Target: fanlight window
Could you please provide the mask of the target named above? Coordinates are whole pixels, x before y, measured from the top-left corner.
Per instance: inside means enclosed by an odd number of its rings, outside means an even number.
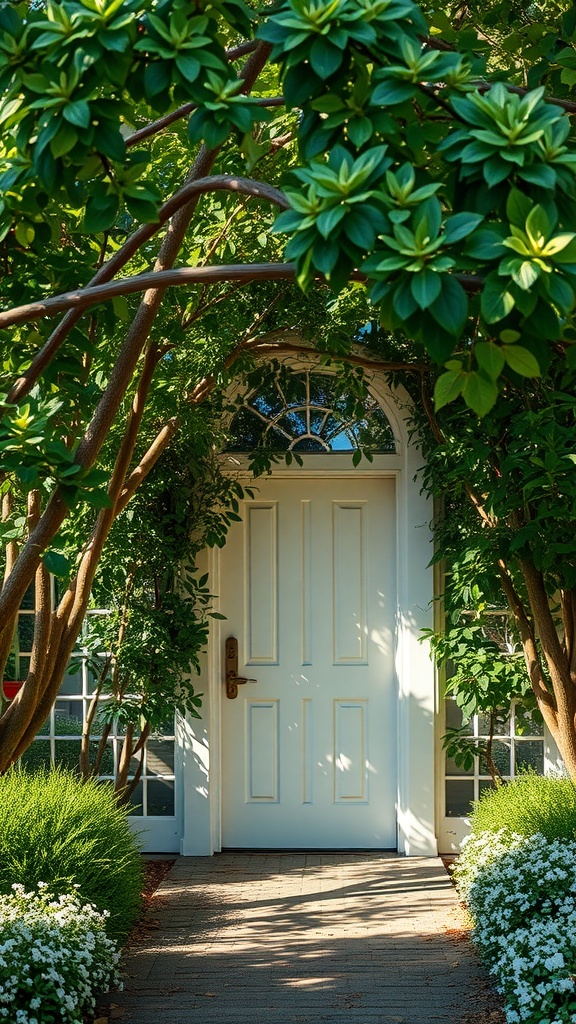
[[[325,374],[303,371],[275,378],[264,387],[247,395],[241,408],[234,416],[231,423],[231,439],[227,447],[228,451],[249,452],[259,448],[265,448],[271,451],[291,451],[305,453],[353,452],[360,449],[376,453],[395,453],[395,441],[390,423],[374,398],[368,397],[359,404],[342,393],[336,378]]]

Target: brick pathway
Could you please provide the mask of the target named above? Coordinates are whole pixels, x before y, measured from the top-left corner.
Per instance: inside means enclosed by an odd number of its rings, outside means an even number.
[[[407,859],[391,854],[222,854],[212,858],[179,858],[152,903],[159,927],[127,957],[125,991],[114,999],[125,1008],[125,1024],[365,1024],[462,1024],[466,1021],[488,1021],[495,1005],[469,940],[453,931],[463,924],[451,885],[439,860]]]

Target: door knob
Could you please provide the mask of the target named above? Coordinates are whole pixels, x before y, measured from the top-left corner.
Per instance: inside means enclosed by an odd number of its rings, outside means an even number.
[[[238,695],[238,686],[247,683],[256,683],[257,679],[250,679],[238,676],[238,640],[234,637],[230,637],[226,639],[225,654],[225,673],[226,695],[228,699],[235,699]]]

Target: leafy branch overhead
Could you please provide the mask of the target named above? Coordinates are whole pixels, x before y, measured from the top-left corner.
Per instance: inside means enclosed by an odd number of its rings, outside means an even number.
[[[257,11],[240,0],[57,0],[29,4],[0,2],[0,353],[0,486],[4,581],[0,594],[0,672],[8,664],[22,599],[34,588],[35,628],[25,684],[9,706],[0,696],[0,772],[19,757],[48,717],[93,594],[104,594],[109,607],[129,607],[121,594],[110,601],[103,578],[115,558],[117,529],[153,480],[169,446],[182,443],[181,458],[191,473],[190,494],[205,496],[190,516],[203,544],[223,543],[226,521],[205,520],[211,496],[229,494],[210,461],[219,447],[226,387],[261,359],[276,358],[288,329],[332,355],[345,356],[359,328],[371,321],[372,341],[385,334],[397,347],[383,369],[406,368],[419,388],[435,376],[440,422],[459,412],[487,428],[513,391],[520,404],[555,374],[559,389],[573,371],[576,246],[576,152],[572,130],[576,14],[566,0],[550,0],[538,15],[500,0],[430,9],[407,0],[284,0]],[[198,626],[193,650],[201,650],[206,626],[206,593],[200,583],[193,602]],[[493,516],[482,488],[474,492],[485,519]],[[155,613],[161,587],[149,588]]]
[[[384,327],[413,337],[445,371],[437,380],[436,408],[461,397],[480,416],[495,404],[502,378],[517,383],[546,371],[550,345],[562,345],[573,364],[576,249],[576,154],[568,112],[540,86],[519,88],[512,68],[491,69],[481,33],[457,33],[449,18],[423,12],[412,0],[287,0],[263,20],[239,0],[190,5],[183,1],[66,0],[30,10],[5,3],[0,10],[0,122],[4,136],[0,148],[0,235],[27,251],[52,242],[60,228],[59,209],[77,210],[77,230],[102,236],[127,218],[150,224],[158,220],[163,175],[154,166],[154,149],[126,147],[135,122],[134,96],[142,96],[152,115],[182,109],[188,119],[187,145],[221,146],[231,135],[238,137],[251,165],[267,150],[257,139],[277,102],[270,76],[250,92],[231,59],[239,36],[267,46],[278,70],[286,108],[299,110],[294,129],[299,152],[286,188],[290,209],[278,217],[273,231],[289,236],[285,252],[304,290],[321,274],[337,292],[360,271]],[[554,84],[567,83],[576,21],[569,9],[561,20],[566,46]],[[438,46],[440,30],[453,39]]]

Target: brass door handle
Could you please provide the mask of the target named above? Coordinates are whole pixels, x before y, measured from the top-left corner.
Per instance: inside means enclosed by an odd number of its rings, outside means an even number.
[[[247,683],[256,683],[257,679],[250,679],[238,676],[238,640],[234,637],[230,637],[226,639],[225,656],[225,673],[226,695],[228,699],[235,699],[238,695],[238,686]]]

